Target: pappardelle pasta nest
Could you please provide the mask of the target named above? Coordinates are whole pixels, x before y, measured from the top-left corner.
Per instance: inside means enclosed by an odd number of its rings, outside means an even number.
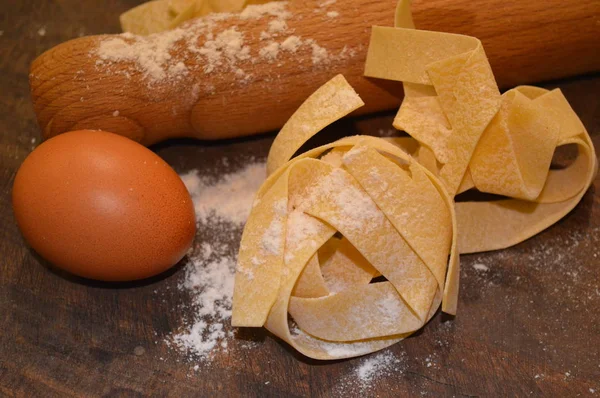
[[[374,27],[365,70],[366,76],[403,81],[406,94],[393,126],[406,132],[412,137],[387,139],[364,136],[348,137],[291,158],[298,149],[320,130],[364,104],[341,75],[335,77],[310,96],[285,125],[273,143],[267,162],[268,178],[259,191],[242,238],[235,281],[232,324],[236,326],[265,327],[305,355],[318,359],[338,359],[366,354],[394,344],[423,326],[439,309],[455,315],[458,291],[459,254],[499,249],[514,245],[540,232],[567,214],[581,199],[595,177],[598,167],[595,152],[589,135],[559,89],[551,91],[524,85],[500,95],[480,40],[467,36],[415,30],[407,1],[399,1],[395,28]],[[551,170],[551,161],[557,146],[576,144],[579,156],[565,169]],[[455,194],[471,189],[506,196],[507,200],[453,203]]]
[[[376,138],[358,136],[338,141],[311,151],[293,160],[272,174],[260,191],[243,235],[235,280],[233,325],[264,326],[308,356],[320,359],[337,359],[374,351],[394,343],[418,329],[433,316],[443,297],[446,310],[454,313],[458,285],[454,211],[451,199],[431,173],[395,145]],[[446,278],[448,256],[451,252],[451,270]],[[288,311],[297,325],[290,330]],[[378,275],[385,277],[385,281],[370,283]]]

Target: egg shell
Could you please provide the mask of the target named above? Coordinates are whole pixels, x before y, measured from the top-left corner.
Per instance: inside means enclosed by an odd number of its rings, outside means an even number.
[[[25,160],[15,177],[12,196],[15,217],[25,239],[40,255],[57,267],[82,277],[106,281],[126,281],[146,278],[163,272],[182,259],[192,244],[196,232],[194,207],[186,187],[172,168],[157,155],[145,147],[127,138],[107,132],[84,130],[58,135],[41,144]]]

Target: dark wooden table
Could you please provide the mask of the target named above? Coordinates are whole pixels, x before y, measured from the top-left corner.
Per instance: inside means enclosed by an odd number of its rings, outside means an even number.
[[[462,257],[461,291],[458,316],[452,320],[438,313],[422,332],[388,349],[403,361],[396,371],[375,379],[366,389],[338,388],[352,377],[364,358],[326,363],[305,359],[262,330],[248,334],[258,342],[252,349],[238,350],[235,341],[228,352],[217,357],[210,365],[186,361],[186,356],[166,346],[164,338],[182,327],[182,319],[189,315],[189,296],[176,287],[183,277],[182,264],[165,275],[143,283],[119,285],[85,282],[54,272],[26,246],[15,224],[9,199],[15,172],[40,138],[29,98],[27,78],[29,63],[43,51],[63,41],[81,35],[118,31],[117,15],[138,2],[134,0],[3,1],[0,43],[0,296],[0,395],[11,396],[283,396],[542,396],[555,397],[600,395],[600,177],[573,212],[555,225],[530,240],[507,250]],[[180,173],[194,168],[207,172],[225,155],[231,160],[228,171],[234,171],[252,155],[264,159],[273,136],[267,135],[256,138],[212,144],[190,141],[170,142],[154,148]],[[544,88],[561,87],[593,137],[596,147],[600,149],[600,75],[543,84]],[[341,132],[375,132],[390,129],[392,113],[344,122],[326,133],[328,139]]]

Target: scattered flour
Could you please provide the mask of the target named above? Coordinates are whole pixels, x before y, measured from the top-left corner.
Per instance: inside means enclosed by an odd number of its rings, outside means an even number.
[[[461,261],[473,270],[473,283],[477,283],[477,294],[485,295],[492,289],[496,289],[507,280],[512,280],[515,286],[525,283],[532,278],[549,286],[554,286],[548,298],[564,304],[569,303],[576,305],[583,305],[587,308],[593,308],[600,303],[600,291],[595,280],[595,274],[582,259],[587,257],[595,259],[600,257],[600,226],[594,225],[584,225],[577,229],[571,228],[566,232],[553,236],[548,239],[536,239],[531,241],[527,250],[521,253],[511,253],[511,249],[486,253],[476,254],[462,257]],[[510,268],[508,258],[518,256],[518,261],[521,265],[510,272],[505,271]],[[469,286],[471,280],[467,279],[464,284],[464,292],[474,291]]]
[[[280,248],[282,244],[281,240],[283,228],[283,223],[279,217],[274,217],[266,231],[264,233],[261,240],[262,249],[269,254],[276,255],[280,252]]]
[[[473,263],[473,268],[478,271],[486,272],[489,271],[489,267],[484,264],[480,263],[475,263],[474,265]]]
[[[240,14],[226,13],[217,13],[187,22],[184,28],[179,28],[147,36],[139,36],[127,33],[101,41],[98,47],[93,50],[90,56],[97,56],[96,68],[107,73],[122,74],[129,78],[140,73],[151,88],[154,83],[165,81],[174,84],[187,78],[198,76],[197,72],[208,74],[218,72],[232,72],[238,81],[247,83],[253,77],[243,69],[261,59],[270,63],[277,59],[283,50],[294,54],[303,47],[310,57],[302,58],[310,61],[313,67],[354,56],[356,51],[345,49],[336,54],[322,46],[315,39],[295,37],[287,22],[292,16],[286,1],[274,1],[269,3],[247,6]],[[219,22],[232,19],[240,21],[257,21],[267,17],[265,30],[260,33],[260,41],[269,41],[265,47],[252,47],[250,41],[246,40],[243,29],[238,29],[238,25],[229,24],[227,29],[219,30]],[[340,15],[337,11],[323,10],[324,15],[330,18]],[[319,4],[319,10],[335,2],[327,1]],[[39,35],[45,34],[45,28],[40,28]]]
[[[268,33],[273,34],[275,34],[283,32],[287,30],[288,28],[286,21],[282,19],[275,19],[277,20],[270,21],[268,24]]]
[[[262,162],[250,164],[238,172],[224,175],[216,182],[210,179],[199,176],[197,171],[192,171],[181,176],[192,197],[198,221],[202,224],[207,224],[213,216],[217,219],[211,222],[227,222],[239,227],[243,226],[250,213],[255,193],[265,179],[266,173],[266,165]]]
[[[302,44],[302,40],[297,36],[289,36],[281,43],[281,47],[283,50],[291,52],[291,53],[295,53]]]
[[[335,391],[336,395],[345,396],[369,396],[368,391],[374,387],[379,379],[393,377],[403,374],[407,367],[406,354],[397,355],[389,350],[379,352],[361,359],[359,364],[355,367],[351,373],[343,377],[335,387]]]
[[[193,300],[193,306],[196,310],[195,316],[196,320],[188,329],[172,337],[177,346],[201,357],[207,357],[218,345],[226,349],[227,345],[226,337],[230,334],[225,329],[225,323],[231,316],[231,303],[233,292],[235,265],[235,255],[223,253],[217,258],[211,257],[205,258],[201,256],[193,257],[185,272],[185,280],[180,284],[180,288],[195,293]]]
[[[329,62],[329,55],[328,51],[324,48],[318,45],[315,40],[309,39],[307,42],[310,46],[312,50],[312,61],[314,65],[316,65]]]
[[[261,57],[271,61],[276,59],[279,53],[280,48],[280,44],[274,41],[270,41],[265,47],[261,48],[259,54]]]
[[[289,223],[286,231],[286,247],[289,247],[292,251],[297,249],[300,243],[309,240],[311,236],[313,236],[319,233],[321,228],[321,223],[310,216],[301,211],[293,210],[289,215],[287,222]]]
[[[196,51],[206,57],[207,63],[204,68],[204,73],[210,73],[214,71],[216,67],[223,65],[224,61],[227,61],[228,66],[232,68],[237,65],[237,61],[242,61],[250,58],[250,47],[245,46],[244,35],[235,27],[219,32],[215,38],[211,32],[207,36],[203,47]]]
[[[288,1],[272,1],[264,4],[252,5],[247,6],[240,14],[240,18],[244,20],[251,19],[259,19],[268,16],[275,17],[279,19],[286,19],[291,17],[291,13],[287,9]]]
[[[264,162],[253,162],[237,172],[225,175],[215,181],[198,175],[197,170],[181,176],[193,199],[200,231],[210,231],[210,235],[204,236],[202,242],[192,249],[188,256],[189,261],[184,270],[184,278],[179,285],[180,289],[189,292],[192,298],[191,306],[194,315],[179,332],[169,337],[166,342],[186,353],[190,359],[210,360],[213,354],[218,351],[226,351],[233,334],[229,327],[233,294],[234,279],[237,257],[238,243],[241,237],[242,228],[249,214],[255,193],[265,179],[266,169]]]
[[[43,26],[38,29],[37,34],[42,37],[44,37],[46,35],[47,31],[45,26]]]
[[[304,47],[309,49],[311,53],[311,60],[313,65],[325,64],[329,62],[334,58],[330,54],[325,48],[320,46],[314,39],[308,39],[304,40],[297,36],[291,35],[293,36],[289,36],[280,43],[272,41],[265,47],[261,49],[259,54],[260,56],[269,60],[275,60],[280,50],[286,51],[291,53],[295,53],[300,49]],[[340,54],[337,58],[342,59],[346,55]]]
[[[131,62],[135,64],[136,68],[144,74],[151,82],[163,80],[167,77],[167,73],[172,57],[171,52],[174,48],[174,44],[179,42],[185,39],[188,33],[182,29],[178,28],[158,35],[152,35],[147,37],[137,36],[127,33],[121,35],[101,42],[96,52],[99,59],[95,62],[98,67],[106,66],[106,62]]]
[[[325,196],[331,203],[336,205],[338,211],[331,214],[331,220],[340,231],[360,231],[360,233],[369,234],[381,227],[384,222],[384,216],[370,197],[364,192],[350,182],[351,178],[344,170],[337,168],[325,177],[320,179],[318,183],[312,188],[306,201],[302,206],[311,206],[314,200]]]
[[[371,383],[375,377],[384,372],[393,370],[395,364],[397,364],[401,361],[395,357],[391,352],[382,352],[384,353],[377,354],[364,360],[360,366],[355,371],[362,385],[367,385]]]

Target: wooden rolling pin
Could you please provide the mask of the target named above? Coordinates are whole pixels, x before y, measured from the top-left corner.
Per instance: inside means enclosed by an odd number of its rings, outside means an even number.
[[[272,24],[271,29],[277,36],[265,38],[270,22],[282,19],[267,15],[259,19],[246,19],[236,16],[214,21],[204,27],[201,34],[192,34],[198,23],[190,22],[174,35],[187,34],[189,39],[177,42],[170,47],[171,59],[159,58],[166,53],[144,52],[144,59],[157,61],[149,64],[136,60],[116,61],[100,54],[98,45],[119,36],[89,36],[66,42],[44,53],[32,63],[30,78],[31,92],[36,114],[45,138],[76,129],[102,129],[122,134],[147,145],[169,138],[186,136],[204,139],[217,139],[249,135],[279,129],[306,97],[335,74],[343,73],[367,104],[360,112],[365,113],[398,107],[402,94],[399,84],[365,78],[362,74],[372,25],[392,26],[396,0],[340,0],[336,2],[293,0],[286,6],[291,15],[285,20],[288,30],[280,31],[282,25]],[[534,1],[510,0],[415,0],[413,4],[414,18],[418,28],[471,35],[481,38],[500,86],[506,87],[600,70],[600,2],[596,0],[566,1],[562,0]],[[293,53],[293,38],[276,53],[261,49],[274,41],[281,43],[290,36],[297,36],[302,44]],[[218,44],[217,34],[232,28],[243,35],[243,40]],[[174,37],[172,32],[155,36],[142,44],[152,47]],[[220,65],[209,62],[210,51],[220,51]],[[149,68],[158,63],[160,71]],[[135,39],[123,38],[128,43]]]

